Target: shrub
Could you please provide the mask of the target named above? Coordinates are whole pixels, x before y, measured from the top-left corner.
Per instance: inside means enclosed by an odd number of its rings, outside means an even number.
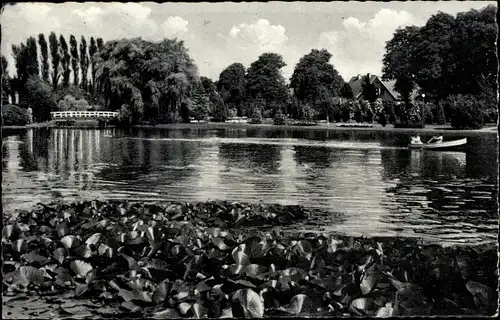
[[[251,118],[250,123],[255,124],[261,124],[262,122],[262,116],[261,112],[259,108],[254,108],[252,116],[252,120]]]
[[[353,104],[353,113],[354,119],[355,121],[361,123],[363,120],[362,104],[358,101],[354,101]]]
[[[443,105],[444,103],[445,102],[441,101],[435,106],[434,114],[434,118],[436,123],[442,125],[444,125],[446,122],[446,117]]]
[[[275,115],[273,122],[276,125],[285,125],[287,124],[287,120],[285,115],[283,114],[281,110],[278,110],[276,114]]]
[[[221,99],[219,99],[212,104],[213,115],[212,116],[212,121],[217,122],[222,122],[226,121],[227,117],[227,109],[224,103]]]
[[[2,124],[5,125],[20,126],[28,124],[30,121],[28,114],[26,110],[18,106],[10,104],[11,105],[6,105],[2,106],[1,110],[2,114]]]
[[[59,86],[54,93],[56,101],[59,101],[65,99],[67,95],[74,97],[74,99],[78,100],[82,99],[86,100],[90,100],[90,95],[84,90],[80,88],[73,85],[71,85],[67,87],[61,86]]]
[[[388,123],[392,123],[392,124],[396,122],[395,106],[395,102],[393,101],[383,101],[383,112],[386,116]]]
[[[481,101],[475,97],[470,95],[459,95],[461,94],[449,96],[445,101],[445,104],[447,104],[450,110],[450,118],[451,126],[458,129],[478,129],[484,127],[484,115],[481,109]]]
[[[418,119],[420,120],[423,111],[424,121],[427,124],[431,124],[434,122],[434,118],[433,111],[435,108],[434,104],[430,103],[426,103],[420,102],[414,107],[418,109],[419,115]]]
[[[425,124],[421,123],[411,123],[397,122],[395,123],[394,124],[394,128],[416,128],[420,129],[425,128]]]
[[[317,110],[313,108],[313,107],[311,104],[307,103],[303,108],[301,114],[302,115],[301,120],[312,121],[313,121],[318,114]]]
[[[58,104],[57,105],[58,110],[63,111],[85,111],[90,109],[90,106],[86,100],[82,98],[78,100],[73,96],[71,95],[66,95],[63,100],[59,100]]]
[[[228,110],[228,117],[236,117],[237,115],[237,110],[236,108],[232,108]]]

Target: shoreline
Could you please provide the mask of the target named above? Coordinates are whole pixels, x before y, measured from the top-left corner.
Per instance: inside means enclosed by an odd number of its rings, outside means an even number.
[[[372,127],[338,127],[333,123],[328,124],[322,123],[315,126],[284,125],[264,124],[236,123],[228,123],[208,122],[206,123],[184,123],[149,125],[144,124],[140,125],[134,125],[123,128],[156,129],[253,129],[276,130],[284,131],[289,130],[320,131],[345,132],[356,132],[358,131],[370,133],[379,133],[377,132],[388,133],[427,134],[433,134],[439,132],[445,136],[456,135],[466,136],[491,135],[497,135],[498,131],[498,126],[488,125],[481,129],[469,130],[460,130],[451,128],[449,125],[428,125],[424,128],[420,129],[416,128],[394,128],[391,124],[383,128],[380,124],[376,124]],[[2,126],[2,130],[24,130],[33,128],[50,127],[52,128],[56,127],[53,123],[47,122],[30,124],[23,126]],[[103,127],[93,126],[64,126],[63,128],[73,128],[78,129],[82,128],[91,129],[97,129]],[[108,126],[107,128],[121,128],[118,126]]]

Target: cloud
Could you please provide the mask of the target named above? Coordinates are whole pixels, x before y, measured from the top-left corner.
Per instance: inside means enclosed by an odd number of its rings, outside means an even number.
[[[384,8],[378,11],[370,20],[363,22],[354,17],[349,17],[343,21],[341,30],[334,30],[321,33],[318,39],[318,47],[328,49],[333,55],[332,62],[336,68],[346,81],[353,75],[361,73],[369,73],[381,74],[382,62],[383,55],[385,51],[385,43],[391,39],[394,32],[397,28],[416,24],[417,20],[412,14],[404,10],[398,11]]]
[[[226,36],[218,33],[218,37],[225,40],[225,49],[222,53],[222,58],[220,55],[213,60],[221,72],[229,63],[238,62],[243,64],[248,68],[262,53],[271,52],[281,54],[288,65],[283,70],[283,74],[286,79],[290,76],[294,66],[290,64],[295,64],[299,57],[297,48],[289,43],[285,27],[281,25],[275,25],[266,19],[260,19],[253,22],[245,22],[232,26]],[[200,73],[203,73],[205,66],[200,66]]]
[[[170,16],[161,25],[161,29],[166,38],[173,37],[178,37],[178,36],[188,32],[188,28],[187,27],[189,23],[189,22],[180,17],[176,16]]]
[[[232,27],[229,32],[228,41],[229,41],[228,45],[237,46],[242,49],[255,48],[261,51],[267,51],[280,50],[285,46],[288,39],[285,33],[285,28],[280,25],[271,25],[269,21],[265,19],[261,19],[256,22],[249,24],[243,23]]]
[[[7,57],[9,65],[8,69],[11,75],[15,74],[14,62],[11,52],[12,44],[18,44],[25,41],[30,36],[36,36],[40,33],[44,33],[46,37],[53,31],[58,35],[62,34],[67,40],[72,33],[79,40],[82,34],[87,38],[94,37],[102,37],[104,41],[123,38],[140,37],[146,40],[157,41],[167,37],[173,37],[186,34],[188,22],[179,16],[169,16],[162,22],[155,22],[152,16],[152,8],[139,3],[110,3],[106,4],[84,3],[45,4],[29,3],[21,3],[5,7],[1,17],[2,27],[2,37],[1,52]]]

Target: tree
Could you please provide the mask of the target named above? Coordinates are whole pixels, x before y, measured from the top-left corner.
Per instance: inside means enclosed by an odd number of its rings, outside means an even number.
[[[364,99],[370,102],[374,102],[377,98],[377,94],[376,87],[372,81],[371,83],[370,75],[368,74],[363,78],[362,87],[362,94]]]
[[[50,116],[50,112],[56,105],[54,97],[53,92],[50,86],[44,82],[37,76],[30,76],[26,83],[26,89],[24,93],[21,97],[20,105],[26,108],[30,107],[33,111],[33,117],[34,121],[44,121],[49,120]]]
[[[217,84],[217,88],[225,104],[229,104],[231,108],[232,107],[236,107],[238,110],[238,114],[242,115],[243,112],[242,107],[242,102],[245,98],[246,94],[245,89],[245,67],[240,63],[233,63],[225,69],[220,73],[219,80]]]
[[[384,79],[396,79],[396,89],[407,102],[411,92],[417,84],[426,95],[428,100],[440,101],[450,95],[463,94],[484,95],[489,102],[485,104],[489,106],[496,104],[496,83],[498,64],[496,57],[496,46],[495,42],[497,37],[496,16],[497,9],[493,6],[488,6],[480,10],[471,10],[466,12],[458,13],[456,17],[440,12],[430,17],[423,27],[417,27],[413,26],[397,30],[391,40],[387,43],[383,63]]]
[[[410,26],[403,29],[397,29],[392,38],[386,45],[386,52],[383,58],[383,79],[387,80],[392,79],[396,79],[395,89],[401,96],[406,105],[408,105],[411,94],[415,87],[415,79],[414,75],[417,67],[414,63],[413,58],[415,54],[413,44],[416,40],[419,31],[418,27]]]
[[[354,98],[353,92],[351,87],[349,84],[349,83],[344,82],[344,83],[341,88],[340,92],[340,96],[343,98],[350,99]]]
[[[287,100],[288,91],[281,69],[286,66],[281,55],[274,53],[264,53],[254,62],[251,65],[247,72],[246,79],[246,85],[247,97],[256,99],[259,96],[266,101],[266,109],[275,111],[277,108],[281,109]]]
[[[26,46],[28,51],[27,60],[28,58],[27,65],[27,71],[30,77],[31,76],[39,76],[40,74],[40,70],[38,60],[38,53],[36,40],[34,37],[30,37],[27,39]]]
[[[89,63],[89,59],[87,51],[87,45],[86,40],[84,36],[81,36],[80,47],[79,46],[80,52],[80,65],[82,72],[81,85],[82,89],[87,90],[88,76]]]
[[[428,99],[433,99],[437,100],[445,97],[449,91],[451,82],[448,82],[454,77],[453,73],[454,55],[451,49],[451,41],[456,31],[456,24],[453,15],[440,12],[435,15],[431,16],[425,25],[419,29],[417,33],[412,40],[414,54],[411,58],[415,68],[415,79],[422,91],[426,92]]]
[[[192,94],[190,100],[189,117],[193,117],[197,120],[203,120],[209,116],[210,110],[210,99],[208,94],[206,93],[202,83],[201,82],[194,85]],[[184,119],[185,122],[189,122],[189,119]]]
[[[490,5],[481,10],[471,10],[467,12],[458,13],[455,20],[456,24],[456,29],[453,34],[451,49],[453,54],[454,74],[460,74],[460,77],[449,77],[452,84],[450,94],[467,93],[475,95],[488,96],[492,94],[495,98],[490,102],[496,104],[496,95],[498,61],[496,57],[496,42],[497,38],[496,15],[497,10],[494,6]]]
[[[96,70],[95,61],[93,57],[97,52],[97,46],[94,38],[92,37],[91,36],[89,50],[89,54],[91,69],[91,80],[92,84],[91,89],[92,87],[92,92],[96,92]]]
[[[32,37],[29,37],[25,46],[24,42],[19,45],[12,45],[12,52],[15,62],[16,69],[17,73],[18,84],[15,89],[17,91],[23,91],[25,85],[27,81],[30,76],[39,76],[39,72],[37,56],[36,40]]]
[[[50,52],[51,52],[52,72],[51,76],[52,80],[52,84],[53,90],[57,89],[58,82],[61,75],[60,70],[60,61],[61,61],[59,53],[59,43],[56,35],[53,31],[49,36]]]
[[[96,43],[97,41],[97,51],[101,51],[102,50],[104,45],[103,40],[102,38],[97,38]]]
[[[70,72],[71,74],[70,65],[70,56],[68,46],[65,39],[62,34],[61,36],[60,34],[59,43],[59,52],[62,69],[63,85],[64,87],[68,87],[70,82]]]
[[[80,60],[79,62],[78,45],[76,39],[74,35],[70,35],[70,44],[71,62],[73,73],[73,84],[76,86],[80,85],[79,84],[79,67]]]
[[[50,69],[48,58],[49,60],[48,53],[48,45],[46,41],[45,37],[43,33],[38,34],[38,43],[40,48],[41,54],[41,64],[42,62],[41,70],[42,78],[45,82],[49,83],[50,82],[49,77],[49,67]]]
[[[1,85],[2,105],[4,105],[8,104],[8,96],[11,92],[10,85],[10,81],[7,70],[8,66],[8,62],[6,57],[3,55],[1,55]]]
[[[96,67],[96,80],[99,84],[105,97],[105,105],[107,109],[121,109],[124,105],[131,113],[131,120],[140,121],[146,118],[155,118],[161,121],[173,122],[179,120],[180,111],[188,106],[189,98],[194,84],[198,82],[197,69],[182,41],[165,39],[160,42],[150,42],[139,38],[108,41],[99,52],[92,57]]]
[[[200,79],[201,84],[204,90],[204,92],[210,95],[214,92],[216,91],[216,86],[214,82],[210,78],[201,76]]]
[[[325,49],[320,50],[314,49],[311,52],[302,57],[299,62],[295,67],[294,72],[291,78],[290,87],[294,89],[294,94],[302,104],[309,102],[317,109],[323,109],[322,112],[326,113],[325,107],[331,108],[331,98],[339,95],[344,84],[344,81],[332,64],[328,63],[333,55]]]

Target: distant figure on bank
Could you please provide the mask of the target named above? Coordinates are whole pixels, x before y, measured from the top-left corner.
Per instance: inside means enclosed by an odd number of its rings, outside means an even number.
[[[423,144],[423,142],[421,140],[420,136],[416,135],[418,136],[415,136],[411,137],[411,144]]]
[[[430,139],[427,143],[442,143],[443,141],[443,136],[441,135],[437,136],[435,136]]]

